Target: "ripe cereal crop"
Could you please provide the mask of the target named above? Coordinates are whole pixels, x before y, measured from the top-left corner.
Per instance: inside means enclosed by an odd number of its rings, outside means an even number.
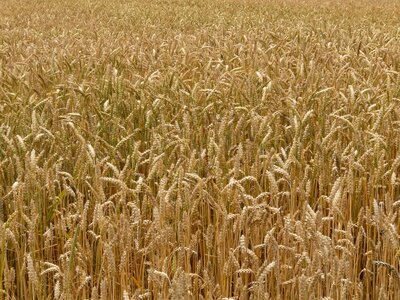
[[[218,299],[222,300],[271,299],[331,300],[336,299],[400,299],[400,2],[360,0],[212,0],[197,1],[191,0],[54,0],[42,1],[1,0],[0,5],[0,299],[57,299],[61,300]]]

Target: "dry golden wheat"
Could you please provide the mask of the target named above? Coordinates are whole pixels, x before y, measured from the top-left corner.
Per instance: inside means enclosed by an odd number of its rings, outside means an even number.
[[[397,1],[261,0],[83,1],[29,1],[5,0],[0,2],[0,299],[384,299],[400,299],[399,183],[400,159],[400,6]]]

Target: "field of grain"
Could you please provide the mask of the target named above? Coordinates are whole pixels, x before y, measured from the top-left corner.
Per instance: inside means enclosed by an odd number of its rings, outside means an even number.
[[[400,299],[400,242],[399,238],[400,176],[400,3],[396,1],[226,0],[147,0],[53,0],[43,1],[1,0],[0,5],[0,299],[124,299],[239,299]]]

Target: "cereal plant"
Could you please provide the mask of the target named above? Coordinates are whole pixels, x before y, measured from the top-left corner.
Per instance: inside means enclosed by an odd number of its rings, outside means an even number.
[[[400,174],[400,4],[397,0],[376,2],[368,0],[337,1],[321,0],[170,0],[59,0],[37,1],[2,0],[0,4],[0,299],[125,300],[148,299],[311,299],[400,299],[400,242],[399,238]]]

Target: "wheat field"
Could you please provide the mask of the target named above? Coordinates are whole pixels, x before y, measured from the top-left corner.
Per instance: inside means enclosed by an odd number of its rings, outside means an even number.
[[[1,0],[0,5],[0,299],[90,299],[94,300],[121,299],[272,299],[400,299],[400,243],[399,238],[400,176],[400,1],[230,0],[128,0],[52,0],[44,1]]]

